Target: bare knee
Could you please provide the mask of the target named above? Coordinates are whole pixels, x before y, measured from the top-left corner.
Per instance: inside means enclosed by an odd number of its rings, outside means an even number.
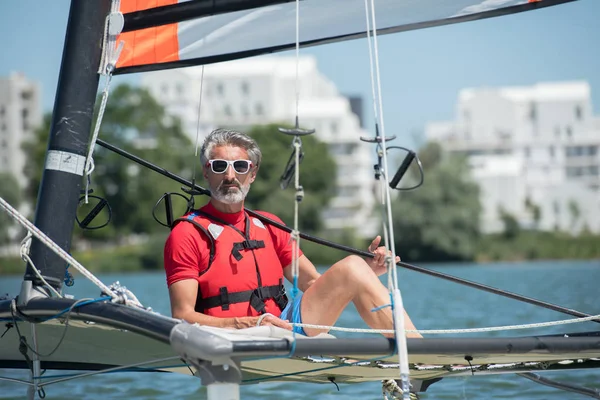
[[[351,285],[355,287],[362,285],[367,279],[377,278],[375,274],[363,258],[355,255],[350,255],[339,261],[330,268],[337,273],[335,274],[347,284]]]

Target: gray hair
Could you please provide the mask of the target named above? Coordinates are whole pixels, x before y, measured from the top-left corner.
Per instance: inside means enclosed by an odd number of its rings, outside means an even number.
[[[201,149],[201,153],[200,157],[203,168],[210,158],[210,154],[214,147],[225,146],[233,146],[242,148],[247,151],[248,155],[254,166],[259,166],[262,158],[262,154],[255,140],[246,134],[237,131],[224,129],[216,129],[209,134],[204,141]]]

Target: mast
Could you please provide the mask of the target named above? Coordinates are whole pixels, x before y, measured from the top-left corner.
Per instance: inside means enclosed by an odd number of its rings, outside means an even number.
[[[105,19],[110,10],[111,0],[96,0],[90,1],[72,0],[69,14],[64,47],[45,163],[36,206],[35,225],[67,252],[70,252],[71,240],[82,182],[83,171],[91,132],[91,124],[99,79],[98,70],[101,58]],[[33,263],[47,282],[59,292],[61,289],[66,267],[65,262],[38,240],[33,238],[30,257]],[[28,263],[21,292],[20,302],[26,303],[31,294],[30,287],[40,290],[42,284]]]

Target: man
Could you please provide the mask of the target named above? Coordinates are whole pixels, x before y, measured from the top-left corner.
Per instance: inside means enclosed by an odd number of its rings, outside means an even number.
[[[289,234],[248,216],[244,211],[244,200],[257,174],[261,161],[261,153],[255,141],[243,133],[225,130],[215,130],[206,138],[201,151],[203,173],[211,192],[210,203],[180,220],[174,227],[165,245],[164,259],[173,317],[202,325],[239,329],[262,325],[270,325],[292,330],[290,322],[332,326],[349,302],[353,302],[364,321],[374,329],[392,329],[393,321],[390,306],[371,312],[373,308],[389,303],[389,293],[377,277],[386,272],[385,257],[387,252],[385,247],[379,247],[380,235],[368,247],[375,257],[367,260],[353,254],[337,262],[321,275],[307,257],[300,252],[298,260],[299,270],[298,287],[304,293],[288,303],[283,290],[283,277],[292,282],[292,254],[294,244]],[[319,334],[323,330],[295,327],[296,332],[311,336]],[[416,329],[406,313],[405,323],[406,329]],[[281,222],[275,215],[262,212],[266,217]],[[421,337],[418,333],[408,337]]]

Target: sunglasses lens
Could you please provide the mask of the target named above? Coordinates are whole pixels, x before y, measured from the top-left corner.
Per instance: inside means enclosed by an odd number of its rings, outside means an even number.
[[[250,163],[246,160],[236,160],[238,161],[234,161],[233,165],[234,169],[237,173],[244,174],[248,172],[250,165]]]
[[[222,173],[227,169],[228,165],[227,161],[223,160],[214,160],[212,163],[212,170],[216,173]]]

